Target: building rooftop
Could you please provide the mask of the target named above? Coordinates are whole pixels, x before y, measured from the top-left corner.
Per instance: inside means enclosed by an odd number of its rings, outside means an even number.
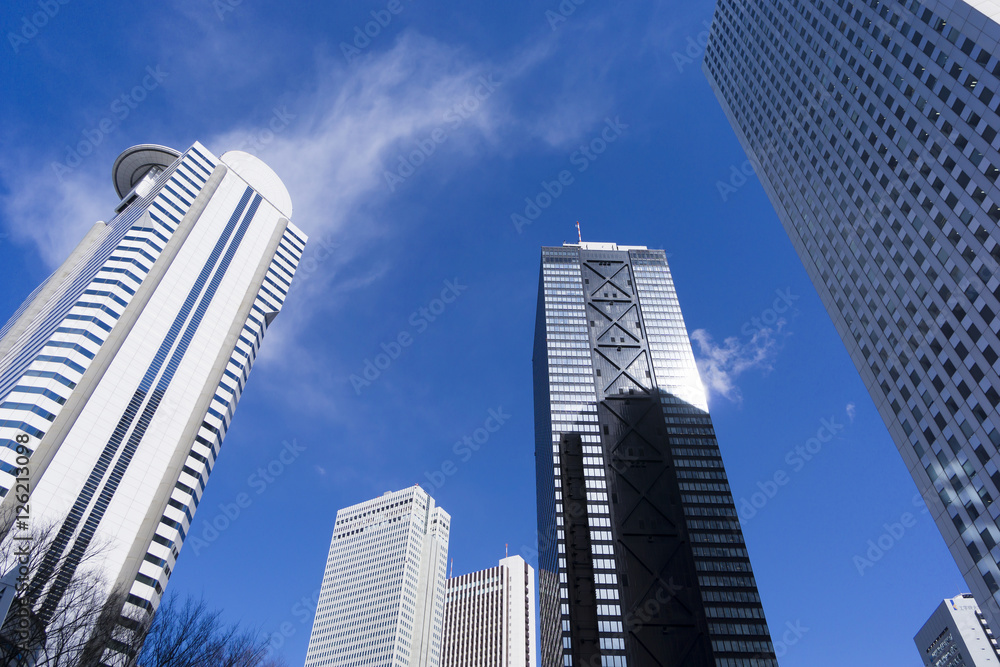
[[[582,242],[576,244],[564,243],[562,247],[578,247],[584,250],[618,251],[639,250],[647,250],[647,246],[639,246],[619,245],[615,243],[589,242]]]

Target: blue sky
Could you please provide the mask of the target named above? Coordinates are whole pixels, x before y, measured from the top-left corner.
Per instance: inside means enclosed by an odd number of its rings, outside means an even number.
[[[160,143],[183,149],[198,139],[218,154],[236,147],[259,155],[283,177],[295,204],[294,222],[312,237],[293,292],[270,332],[169,587],[172,593],[202,595],[228,616],[275,634],[277,651],[293,665],[303,664],[311,621],[311,599],[319,586],[336,509],[416,483],[422,484],[453,517],[450,554],[456,575],[484,568],[535,543],[531,359],[540,247],[574,240],[579,219],[585,240],[665,247],[711,395],[710,404],[735,497],[760,506],[743,514],[747,544],[782,665],[919,665],[912,637],[940,601],[966,588],[827,315],[699,69],[710,1],[605,3],[537,2],[445,2],[267,3],[251,0],[88,5],[78,0],[11,1],[1,9],[0,184],[0,313],[10,313],[68,252],[92,223],[113,214],[111,164],[119,152],[136,143]],[[368,386],[350,380],[404,332],[413,340]],[[478,452],[456,455],[454,445],[483,425],[492,410],[509,416]],[[539,196],[567,170],[571,177],[545,209],[530,209]],[[456,298],[432,319],[420,313],[446,290]],[[600,155],[579,150],[602,133],[614,139]],[[381,19],[367,44],[354,30]],[[449,460],[456,466],[452,476],[436,475]],[[239,494],[250,501],[232,521]],[[866,554],[879,539],[888,550]]]

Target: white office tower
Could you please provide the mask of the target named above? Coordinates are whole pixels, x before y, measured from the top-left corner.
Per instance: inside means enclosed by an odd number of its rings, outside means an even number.
[[[305,663],[306,667],[438,667],[441,663],[442,629],[450,516],[418,485],[338,511]]]
[[[943,601],[913,639],[926,667],[1000,667],[997,643],[972,594],[965,594]]]
[[[444,618],[444,644],[441,667],[536,667],[535,570],[518,555],[502,559],[497,567],[448,579]]]
[[[27,300],[0,331],[0,491],[5,540],[22,538],[30,528],[48,524],[58,527],[24,593],[38,621],[47,625],[65,601],[72,578],[86,569],[88,548],[100,544],[99,569],[107,585],[128,594],[121,613],[137,619],[157,608],[267,328],[280,310],[307,239],[290,221],[292,202],[280,179],[259,159],[235,150],[216,157],[198,142],[184,153],[160,146],[135,146],[116,160],[112,178],[121,201],[109,223],[97,222],[65,262]],[[25,491],[30,491],[30,519],[12,524],[12,516]]]

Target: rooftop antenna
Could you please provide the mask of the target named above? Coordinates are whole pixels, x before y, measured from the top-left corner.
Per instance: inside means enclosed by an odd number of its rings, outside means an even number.
[[[582,244],[582,234],[580,228],[580,222],[578,221],[576,222],[576,226],[578,233],[578,239],[580,244]]]
[[[508,545],[506,542],[505,544],[505,558],[509,557],[508,549]]]
[[[454,558],[452,558],[451,561],[451,568],[449,578],[453,578],[454,562]]]

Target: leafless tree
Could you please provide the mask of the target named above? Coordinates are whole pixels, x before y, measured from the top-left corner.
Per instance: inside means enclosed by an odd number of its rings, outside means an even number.
[[[145,612],[123,616],[128,594],[127,590],[111,588],[102,573],[101,562],[108,549],[107,543],[92,542],[56,601],[49,597],[52,582],[41,580],[52,573],[62,572],[66,559],[65,553],[42,569],[42,564],[59,532],[62,522],[48,524],[22,523],[0,516],[0,576],[18,568],[25,586],[19,585],[6,620],[0,628],[0,667],[94,667],[98,665],[114,667],[281,667],[286,663],[268,658],[268,638],[258,631],[224,624],[219,611],[210,609],[202,600],[187,599],[181,604],[173,596],[164,600],[152,616]]]
[[[139,655],[138,664],[142,667],[281,667],[286,664],[279,660],[269,659],[267,637],[258,631],[242,629],[236,625],[226,625],[221,618],[221,611],[209,609],[203,600],[187,598],[182,603],[171,595],[162,602],[154,617],[152,625]]]
[[[48,596],[50,582],[42,581],[39,572],[61,526],[61,522],[42,524],[0,519],[0,525],[8,528],[0,538],[0,567],[5,575],[15,568],[20,575],[16,593],[0,633],[0,665],[31,665],[35,667],[91,667],[99,662],[106,646],[130,647],[137,641],[136,630],[141,634],[143,624],[140,618],[132,619],[132,623],[123,625],[121,616],[127,592],[112,589],[101,573],[100,564],[107,550],[107,544],[92,542],[73,571],[73,575],[56,600]],[[127,653],[106,658],[109,664],[127,666]],[[61,572],[67,556],[63,554],[48,564],[56,572]]]

